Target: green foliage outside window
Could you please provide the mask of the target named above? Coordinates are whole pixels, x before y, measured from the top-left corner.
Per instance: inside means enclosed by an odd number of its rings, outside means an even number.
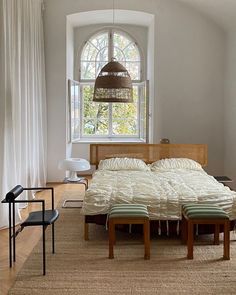
[[[93,93],[93,86],[89,85],[82,86],[83,100],[83,105],[82,109],[83,113],[83,136],[98,135],[105,135],[109,136],[109,128],[113,135],[137,135],[137,122],[138,118],[137,109],[137,87],[134,87],[134,103],[113,103],[110,107],[108,103],[98,103],[92,101]],[[112,115],[112,119],[109,123],[109,108],[111,108]]]

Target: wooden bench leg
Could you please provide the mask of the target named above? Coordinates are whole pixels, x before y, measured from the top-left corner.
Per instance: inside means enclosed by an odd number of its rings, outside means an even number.
[[[193,225],[192,221],[188,220],[187,225],[188,229],[187,238],[187,246],[188,250],[187,257],[189,259],[193,259]]]
[[[108,228],[109,234],[109,259],[113,259],[114,257],[114,251],[113,247],[114,249],[115,233],[115,223],[110,218],[109,223],[109,230]]]
[[[184,216],[182,214],[181,227],[181,242],[182,244],[186,244],[187,242],[187,222]]]
[[[144,242],[144,246],[145,250],[144,259],[150,259],[150,224],[148,218],[146,221],[145,219],[143,226]]]
[[[84,224],[84,240],[89,240],[89,235],[88,231],[89,229],[89,225],[86,221],[85,219]]]
[[[219,245],[219,239],[220,225],[219,224],[215,224],[214,239],[214,243],[215,245]]]
[[[225,260],[229,260],[230,258],[230,232],[229,230],[230,224],[228,219],[226,222],[225,220],[224,227],[224,253],[223,257]]]

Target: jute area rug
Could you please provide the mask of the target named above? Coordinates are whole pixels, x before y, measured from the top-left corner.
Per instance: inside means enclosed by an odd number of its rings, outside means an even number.
[[[79,294],[84,295],[95,294],[128,295],[135,294],[139,295],[164,294],[236,294],[236,241],[231,241],[231,261],[222,260],[223,247],[222,243],[218,246],[209,244],[209,239],[197,244],[194,248],[194,260],[186,260],[186,246],[180,244],[180,240],[167,238],[152,237],[151,244],[151,260],[143,260],[144,253],[141,235],[117,232],[117,242],[115,246],[115,260],[108,259],[108,233],[104,227],[97,225],[90,225],[90,241],[83,241],[83,217],[78,208],[61,208],[59,220],[55,223],[56,231],[56,255],[51,254],[51,236],[50,228],[47,229],[47,276],[42,276],[42,245],[41,240],[33,251],[19,273],[14,284],[9,293],[18,295],[37,294]]]

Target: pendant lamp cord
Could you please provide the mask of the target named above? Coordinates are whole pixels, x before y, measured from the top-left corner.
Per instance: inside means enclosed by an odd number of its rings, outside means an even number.
[[[114,23],[115,21],[114,22],[115,16],[115,5],[114,7],[115,3],[115,0],[113,0],[113,26],[114,28]]]
[[[113,8],[112,12],[113,22],[113,27],[114,29],[115,17],[115,0],[113,0]],[[115,59],[113,55],[114,55],[114,53],[112,49],[112,54],[111,61],[114,61]]]

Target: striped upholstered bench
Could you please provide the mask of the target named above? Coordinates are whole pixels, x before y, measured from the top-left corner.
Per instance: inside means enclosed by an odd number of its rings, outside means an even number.
[[[206,204],[187,204],[182,206],[182,227],[181,229],[183,242],[187,242],[188,253],[187,256],[188,259],[193,259],[193,255],[194,225],[201,224],[211,224],[215,225],[214,240],[214,244],[219,244],[219,237],[220,225],[224,225],[224,251],[223,258],[228,260],[230,257],[230,245],[229,230],[230,226],[229,217],[227,213],[222,209],[216,205]]]
[[[117,204],[112,206],[108,215],[109,221],[109,258],[112,259],[114,258],[114,253],[113,249],[115,241],[115,224],[143,224],[144,242],[145,247],[145,251],[144,258],[146,259],[150,259],[150,235],[149,216],[147,206],[140,204]]]

